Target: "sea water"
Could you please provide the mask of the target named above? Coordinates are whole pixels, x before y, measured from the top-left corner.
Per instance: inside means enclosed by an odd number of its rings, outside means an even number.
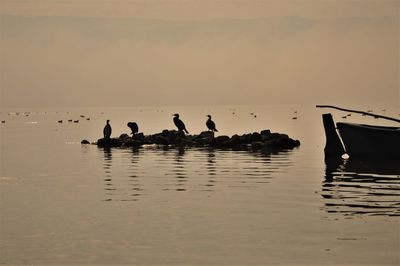
[[[396,162],[355,162],[349,159],[325,164],[323,153],[325,142],[321,113],[332,112],[335,120],[373,124],[390,125],[395,123],[354,114],[341,118],[347,113],[317,109],[313,106],[279,105],[262,106],[131,107],[117,108],[23,108],[1,109],[0,118],[6,122],[0,124],[0,264],[10,265],[21,264],[90,264],[94,265],[137,264],[214,264],[290,264],[294,265],[353,264],[398,265],[400,261],[400,172]],[[202,148],[181,148],[146,146],[138,149],[128,148],[103,149],[93,145],[80,145],[81,140],[95,141],[102,136],[105,120],[110,119],[114,137],[130,132],[126,122],[138,122],[140,132],[151,134],[174,128],[171,116],[178,112],[192,135],[205,130],[206,115],[211,114],[219,131],[216,135],[228,135],[258,132],[264,129],[286,134],[302,143],[298,148],[276,152],[242,151]],[[399,109],[374,105],[374,112],[398,117]],[[69,118],[80,122],[68,122]]]

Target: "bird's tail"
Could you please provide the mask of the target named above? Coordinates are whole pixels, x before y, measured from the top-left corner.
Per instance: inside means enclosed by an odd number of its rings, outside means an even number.
[[[184,131],[186,134],[190,134],[189,133],[186,129],[185,127]]]
[[[213,130],[216,132],[218,132],[218,130],[216,129]]]

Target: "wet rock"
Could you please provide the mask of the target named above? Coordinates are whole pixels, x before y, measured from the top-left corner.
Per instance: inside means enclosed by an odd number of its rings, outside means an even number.
[[[256,132],[254,132],[253,134],[252,132],[251,138],[251,142],[257,142],[262,140],[262,137],[260,133]]]
[[[232,148],[236,148],[236,149],[240,148],[242,144],[241,139],[239,135],[236,134],[232,136],[230,140],[230,146],[232,146]]]
[[[161,135],[157,135],[153,137],[154,144],[170,145],[169,144],[171,143],[168,140],[168,138]]]
[[[264,143],[260,141],[255,141],[251,143],[251,147],[254,149],[261,149],[264,145]]]
[[[100,147],[121,147],[123,143],[123,141],[121,139],[117,138],[112,138],[106,139],[102,138],[97,141],[97,145]]]
[[[229,146],[230,138],[229,136],[221,135],[223,136],[219,136],[213,139],[213,141],[211,143],[212,146],[217,147],[225,147]]]
[[[214,138],[214,132],[210,131],[204,131],[197,135],[192,136],[192,140],[196,143],[203,146],[206,145],[210,145]]]
[[[81,144],[89,144],[91,143],[87,140],[85,139],[81,141]]]
[[[145,135],[143,133],[140,133],[132,135],[132,139],[140,142],[144,142],[145,140]]]
[[[260,132],[261,138],[261,140],[264,141],[268,139],[271,133],[271,131],[269,130],[263,130]]]
[[[259,133],[262,135],[270,135],[271,133],[271,132],[268,128],[267,130],[263,130]]]
[[[192,147],[190,146],[224,148],[231,148],[235,150],[252,147],[254,149],[266,149],[268,150],[291,149],[300,145],[300,141],[289,138],[287,134],[271,133],[270,130],[264,130],[259,133],[257,132],[245,134],[240,136],[236,134],[231,137],[223,135],[221,136],[215,137],[213,131],[204,131],[197,135],[185,135],[183,131],[169,130],[166,129],[161,132],[151,135],[145,135],[142,133],[136,134],[131,137],[127,134],[121,134],[119,138],[103,139],[99,139],[96,144],[100,147],[139,147],[146,144],[153,144],[165,146]],[[84,143],[89,143],[89,140]]]
[[[130,137],[129,135],[124,133],[125,134],[121,134],[119,138],[119,139],[123,140],[127,140],[131,138]]]
[[[210,139],[214,138],[214,132],[212,131],[205,131],[201,132],[198,136],[200,138],[210,138]]]
[[[249,134],[245,134],[239,137],[239,139],[242,145],[243,144],[250,144],[252,141],[252,135],[250,132]]]
[[[131,139],[128,140],[122,143],[121,147],[140,147],[143,143],[137,140]]]

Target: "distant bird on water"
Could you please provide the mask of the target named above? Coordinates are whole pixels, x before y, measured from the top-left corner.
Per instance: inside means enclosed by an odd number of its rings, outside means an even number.
[[[211,115],[207,115],[208,119],[206,122],[206,125],[208,129],[214,132],[218,132],[218,130],[216,128],[215,124],[211,119]]]
[[[139,129],[137,123],[133,122],[128,122],[127,125],[131,130],[132,131],[131,134],[134,135],[136,134],[134,133],[138,133]]]
[[[111,135],[112,131],[111,125],[109,124],[110,120],[108,120],[107,119],[106,124],[103,131],[104,139],[109,139]]]
[[[189,133],[186,129],[185,125],[182,120],[179,119],[179,114],[175,114],[172,116],[174,116],[173,120],[175,125],[178,129],[179,131],[183,131],[188,134]]]

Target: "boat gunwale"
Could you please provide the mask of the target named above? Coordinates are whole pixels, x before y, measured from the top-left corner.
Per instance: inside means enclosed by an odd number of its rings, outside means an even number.
[[[396,132],[399,131],[400,133],[400,127],[386,126],[381,126],[364,124],[352,123],[342,122],[338,122],[336,123],[337,127],[343,126],[341,125],[348,126],[363,129],[377,130],[384,131]]]

